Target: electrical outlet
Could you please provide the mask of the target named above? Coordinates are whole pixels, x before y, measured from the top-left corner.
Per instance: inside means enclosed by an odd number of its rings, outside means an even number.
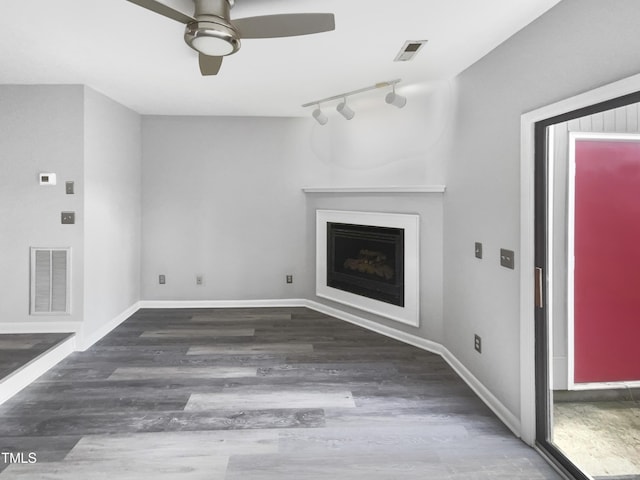
[[[55,186],[56,184],[56,174],[54,173],[40,173],[39,176],[39,184],[42,185],[51,186]]]
[[[288,284],[292,284],[293,282],[293,275],[286,275],[286,283]]]
[[[203,285],[203,276],[201,275],[197,275],[196,278],[196,284],[199,285]]]
[[[61,212],[61,223],[64,224],[75,224],[75,212]]]
[[[478,242],[475,242],[475,257],[479,259],[482,259],[482,254],[483,256],[482,249],[482,243]]]
[[[479,353],[482,353],[482,347],[481,342],[482,344],[481,338],[479,335],[475,334],[474,337],[474,346],[475,350]]]
[[[159,274],[159,284],[164,285],[166,283],[166,279],[165,275],[161,274],[160,276]]]

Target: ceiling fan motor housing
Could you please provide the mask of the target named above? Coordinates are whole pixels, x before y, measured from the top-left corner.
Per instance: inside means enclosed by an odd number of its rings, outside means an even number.
[[[225,56],[235,53],[240,47],[240,41],[238,32],[228,23],[223,19],[213,16],[206,16],[206,19],[198,19],[197,21],[187,24],[184,36],[186,43],[195,50],[205,55],[212,56]]]
[[[234,1],[230,0],[194,0],[195,8],[194,17],[198,19],[203,16],[213,15],[228,19],[230,18],[230,10],[234,5]]]
[[[194,16],[196,21],[187,24],[184,37],[186,42],[190,47],[207,56],[223,56],[235,53],[240,47],[240,35],[230,22],[230,10],[234,4],[231,0],[195,0],[195,9]]]

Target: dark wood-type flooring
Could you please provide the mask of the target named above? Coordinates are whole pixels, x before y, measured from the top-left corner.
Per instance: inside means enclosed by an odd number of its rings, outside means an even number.
[[[0,407],[0,451],[14,454],[0,456],[0,479],[116,479],[310,480],[517,479],[528,480],[560,478],[535,451],[516,438],[475,395],[441,357],[305,308],[259,309],[141,310],[87,351],[75,353]]]
[[[67,338],[73,334],[65,333],[34,333],[32,334],[0,334],[0,380],[8,376],[23,367],[43,353]]]

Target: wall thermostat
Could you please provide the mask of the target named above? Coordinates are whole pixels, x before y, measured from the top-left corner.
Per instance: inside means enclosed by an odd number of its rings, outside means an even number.
[[[42,185],[56,185],[56,174],[54,173],[40,173],[39,176],[39,184]]]

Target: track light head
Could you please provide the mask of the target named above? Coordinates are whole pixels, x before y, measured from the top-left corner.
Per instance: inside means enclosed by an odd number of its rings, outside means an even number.
[[[394,106],[398,108],[403,108],[406,104],[407,100],[406,97],[399,95],[395,92],[395,84],[394,82],[392,92],[388,93],[385,98],[386,103]]]
[[[324,114],[320,108],[320,106],[317,107],[312,113],[313,118],[321,125],[325,125],[328,121],[328,117]]]
[[[387,94],[385,98],[386,103],[394,106],[398,108],[402,108],[406,105],[407,101],[406,97],[404,97],[395,93],[395,88],[394,91]]]
[[[302,107],[316,107],[312,114],[313,118],[321,125],[325,125],[328,121],[328,117],[321,111],[321,104],[334,101],[341,100],[336,109],[345,119],[350,120],[354,118],[355,113],[347,104],[347,99],[351,96],[372,90],[390,87],[394,89],[385,96],[385,102],[398,108],[403,108],[407,102],[407,98],[397,94],[394,87],[402,80],[398,79],[389,81],[376,83],[374,86],[367,87],[314,101],[302,105]],[[200,1],[214,1],[212,0],[197,0]],[[227,0],[215,0],[218,1],[229,1]]]
[[[345,119],[350,120],[355,116],[355,112],[346,104],[346,97],[336,108],[336,109]]]

